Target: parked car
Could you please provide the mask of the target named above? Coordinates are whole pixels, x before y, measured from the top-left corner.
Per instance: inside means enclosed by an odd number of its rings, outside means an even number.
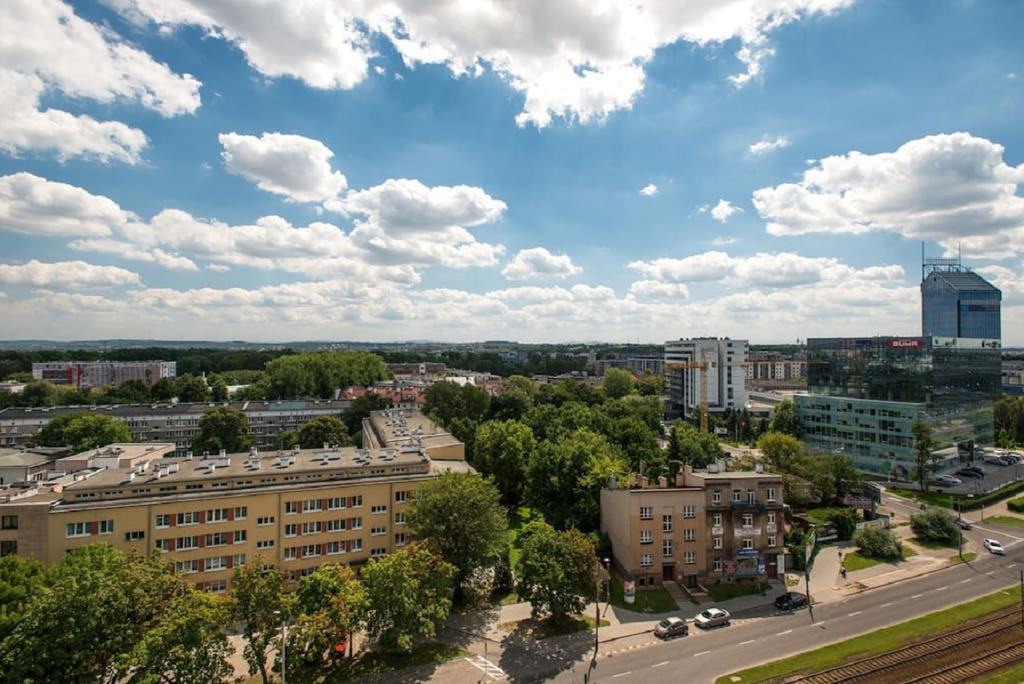
[[[1011,465],[1006,458],[995,455],[990,455],[985,457],[984,462],[995,465],[1004,466]]]
[[[970,522],[962,518],[957,518],[956,520],[959,527],[963,530],[971,530],[973,526],[972,526]]]
[[[684,619],[677,617],[668,617],[659,622],[654,631],[655,636],[664,639],[668,639],[688,635],[688,624]]]
[[[706,629],[722,626],[726,626],[730,624],[730,614],[725,610],[718,608],[710,608],[697,615],[694,619],[695,624],[699,627]]]
[[[982,545],[993,554],[1001,555],[1005,555],[1005,551],[1002,545],[998,540],[985,538]]]
[[[786,592],[778,597],[774,603],[775,607],[779,609],[788,611],[798,609],[807,606],[808,602],[805,594],[797,592]]]
[[[950,486],[955,486],[960,485],[964,482],[960,479],[951,475],[943,474],[935,478],[935,482],[939,484]]]
[[[971,478],[983,478],[984,476],[983,472],[979,472],[979,471],[972,468],[962,468],[954,473],[957,476]]]

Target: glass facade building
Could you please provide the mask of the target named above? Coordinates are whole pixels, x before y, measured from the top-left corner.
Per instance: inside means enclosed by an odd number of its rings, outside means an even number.
[[[999,341],[945,337],[874,337],[870,338],[821,338],[808,340],[808,394],[795,397],[808,448],[818,451],[846,453],[860,469],[879,474],[907,474],[915,461],[914,442],[911,426],[919,417],[931,427],[938,449],[953,447],[958,442],[990,443],[993,439],[992,404],[1001,391],[1001,354]]]
[[[933,270],[925,275],[921,283],[922,305],[922,334],[926,337],[948,337],[1001,340],[1001,291],[976,273],[956,266],[943,270]]]

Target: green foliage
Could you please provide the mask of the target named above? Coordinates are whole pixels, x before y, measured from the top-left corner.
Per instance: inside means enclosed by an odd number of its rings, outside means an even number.
[[[801,437],[802,429],[797,410],[793,401],[787,399],[775,406],[769,425],[769,429],[773,432],[785,434],[797,438]]]
[[[723,457],[724,453],[717,439],[712,434],[700,432],[696,427],[681,421],[676,421],[670,429],[668,458],[698,468],[703,468]]]
[[[911,426],[911,431],[914,437],[915,461],[916,477],[923,491],[928,492],[930,473],[934,468],[935,461],[937,457],[933,452],[936,445],[932,435],[932,429],[918,417]]]
[[[533,522],[525,528],[522,553],[519,565],[518,595],[530,603],[534,618],[547,615],[557,620],[580,613],[586,605],[589,597],[593,595],[596,563],[593,545],[587,537],[574,529],[560,533],[545,522]]]
[[[1024,513],[1024,498],[1018,498],[1009,500],[1007,503],[1009,510],[1019,513]]]
[[[1024,397],[1015,397],[1006,395],[994,401],[993,410],[994,433],[999,437],[1000,447],[1011,447],[1024,443]]]
[[[287,675],[289,679],[305,680],[323,675],[327,671],[342,664],[334,648],[346,643],[352,634],[361,629],[367,617],[369,606],[366,590],[349,567],[344,565],[328,564],[320,566],[312,573],[302,578],[297,593],[296,607],[299,613],[289,631],[288,644]]]
[[[931,507],[911,515],[911,528],[917,538],[927,541],[940,542],[950,546],[956,546],[959,542],[961,533],[954,516],[949,512],[939,508]]]
[[[425,393],[425,412],[434,418],[439,423],[449,429],[455,419],[460,418],[477,422],[483,420],[487,414],[490,403],[490,396],[487,391],[470,384],[460,385],[442,380],[428,387]]]
[[[860,553],[868,557],[883,560],[900,560],[903,556],[902,544],[891,530],[879,527],[870,527],[855,533],[854,542],[859,549]]]
[[[436,632],[436,625],[446,620],[451,609],[451,588],[457,569],[423,546],[412,544],[382,558],[373,559],[362,569],[360,577],[366,589],[371,608],[367,622],[367,632],[387,647],[409,652],[417,638],[432,638]]]
[[[520,389],[516,388],[507,390],[501,394],[491,399],[489,410],[489,419],[494,420],[521,420],[527,411],[533,404],[531,395]]]
[[[795,472],[798,468],[798,463],[804,452],[802,443],[790,434],[781,432],[772,431],[761,435],[757,441],[757,448],[761,451],[768,462],[773,472],[786,473]]]
[[[828,518],[828,522],[835,527],[840,540],[848,540],[852,539],[856,531],[856,526],[861,521],[861,517],[855,508],[840,508],[838,509],[833,509]]]
[[[131,434],[127,424],[105,415],[84,412],[75,414],[63,414],[49,421],[32,439],[32,444],[38,446],[70,446],[76,453],[105,446],[114,443],[132,442]]]
[[[28,383],[16,397],[19,406],[37,407],[52,406],[56,405],[59,393],[56,387],[50,382],[44,380]]]
[[[150,395],[152,400],[157,401],[168,401],[175,397],[176,393],[176,385],[174,380],[170,378],[159,378],[150,388]]]
[[[333,416],[324,415],[316,417],[306,422],[298,431],[296,435],[297,442],[301,448],[308,449],[321,448],[326,444],[333,446],[350,446],[351,440],[347,428],[341,420]]]
[[[248,450],[253,442],[249,432],[249,425],[247,417],[239,410],[226,406],[221,406],[205,411],[199,422],[199,432],[191,443],[192,450],[197,453],[209,452],[216,453],[222,448],[229,453],[240,453]]]
[[[635,388],[636,384],[632,375],[628,370],[612,368],[608,370],[604,375],[602,381],[602,387],[607,397],[614,399],[619,399],[633,392]]]
[[[204,402],[209,400],[210,396],[210,390],[205,381],[202,377],[193,375],[186,374],[177,376],[175,383],[175,392],[177,397],[180,402]]]
[[[503,421],[492,420],[481,424],[476,430],[473,451],[473,465],[483,474],[491,477],[501,493],[502,504],[508,507],[517,507],[523,502],[527,467],[530,459],[537,446],[533,433],[525,424],[513,420]]]
[[[23,617],[27,606],[36,593],[42,589],[44,577],[44,566],[40,562],[14,555],[0,557],[0,643],[9,634]]]
[[[276,568],[262,568],[258,558],[248,564],[236,568],[232,579],[231,612],[233,620],[242,624],[242,634],[246,641],[243,656],[249,667],[250,676],[259,673],[264,684],[269,684],[270,679],[266,664],[266,652],[278,635],[279,629],[289,609],[283,591],[283,574]]]
[[[407,508],[407,523],[414,536],[424,541],[427,547],[453,566],[457,588],[476,570],[493,566],[499,556],[507,552],[507,518],[499,503],[499,492],[494,485],[476,474],[446,473],[419,486]]]
[[[227,383],[219,376],[210,376],[209,384],[211,399],[216,402],[222,402],[228,400],[228,390]]]
[[[268,397],[276,399],[318,398],[325,399],[332,398],[336,390],[352,386],[367,387],[392,376],[383,359],[378,355],[365,352],[318,352],[314,353],[280,357],[266,364],[266,374],[269,382]]]
[[[665,394],[666,386],[666,382],[663,376],[646,373],[637,380],[637,390],[640,395],[647,396],[660,397]]]

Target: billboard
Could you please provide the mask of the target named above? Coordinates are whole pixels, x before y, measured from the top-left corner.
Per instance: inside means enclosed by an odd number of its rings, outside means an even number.
[[[919,338],[893,338],[888,341],[887,345],[891,348],[922,348],[924,344],[923,340]]]

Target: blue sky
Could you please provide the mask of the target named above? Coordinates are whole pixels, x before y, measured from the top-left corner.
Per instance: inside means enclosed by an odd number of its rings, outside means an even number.
[[[1024,197],[1024,105],[1024,5],[1014,3],[823,0],[677,3],[495,2],[473,7],[454,2],[310,2],[303,10],[270,1],[241,10],[214,0],[114,0],[74,3],[15,0],[0,7],[7,45],[0,49],[0,87],[12,112],[0,125],[0,312],[5,338],[141,337],[230,339],[661,340],[690,335],[727,335],[771,343],[832,334],[915,334],[919,328],[917,284],[921,240],[932,256],[957,249],[1004,290],[1004,343],[1024,345]]]

